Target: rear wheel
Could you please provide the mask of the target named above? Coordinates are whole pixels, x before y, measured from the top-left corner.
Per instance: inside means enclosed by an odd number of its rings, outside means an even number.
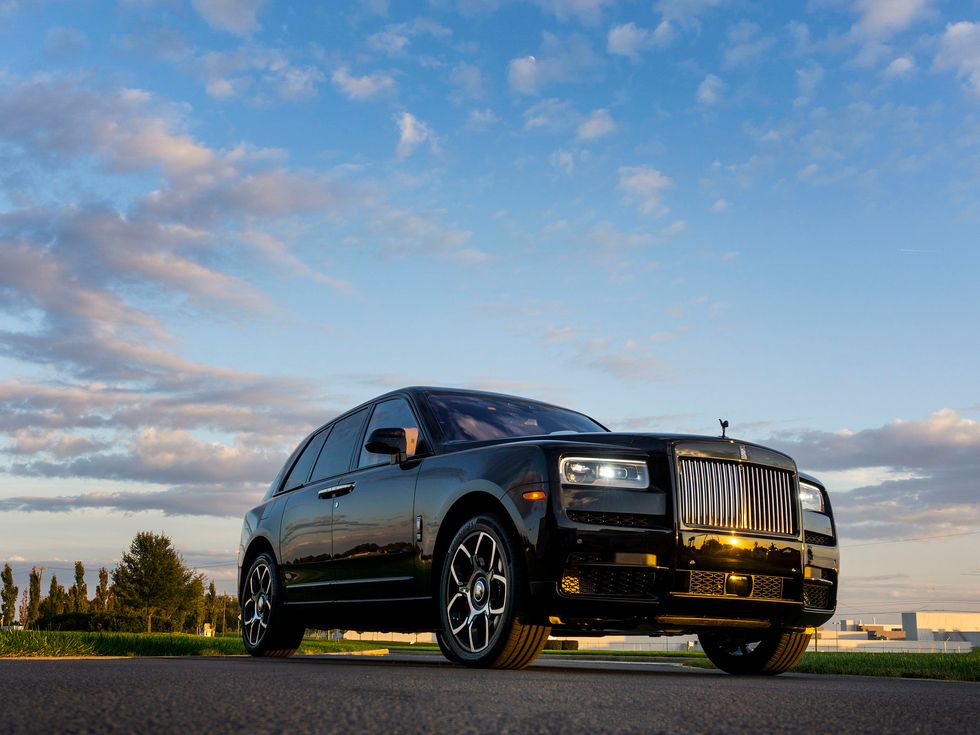
[[[776,630],[763,632],[726,632],[700,633],[699,639],[707,657],[720,669],[730,674],[745,675],[775,675],[785,672],[797,664],[804,654],[811,637],[809,633]]]
[[[242,606],[242,636],[244,645],[249,655],[265,657],[287,657],[297,650],[303,638],[304,627],[290,621],[282,603],[277,564],[271,554],[266,552],[259,555],[253,562],[246,577],[241,596]]]
[[[550,627],[522,622],[526,597],[523,569],[519,561],[519,548],[506,524],[496,515],[475,516],[461,527],[450,544],[442,566],[440,581],[440,615],[443,629],[437,636],[441,650],[448,659],[470,667],[519,669],[527,666],[537,657],[550,633]]]

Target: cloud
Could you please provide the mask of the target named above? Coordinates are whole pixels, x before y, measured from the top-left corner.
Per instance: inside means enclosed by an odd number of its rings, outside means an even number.
[[[675,22],[683,26],[698,26],[698,18],[712,9],[724,5],[727,0],[659,0],[654,6],[666,20]]]
[[[296,66],[284,52],[252,43],[248,43],[234,52],[212,51],[191,57],[190,61],[180,61],[181,66],[193,69],[204,81],[206,94],[217,99],[228,99],[249,95],[258,103],[267,103],[269,90],[277,98],[284,101],[293,101],[314,97],[324,76],[320,69],[313,65]]]
[[[907,54],[892,60],[882,73],[885,78],[892,79],[903,78],[910,75],[915,69],[916,65],[914,57],[909,54]]]
[[[669,21],[664,20],[653,31],[637,26],[632,22],[611,27],[607,35],[607,48],[609,53],[628,57],[634,62],[638,61],[643,52],[656,48],[664,47],[670,44],[674,36],[674,31]]]
[[[578,116],[571,108],[571,104],[567,101],[554,98],[549,98],[536,103],[526,110],[524,114],[526,131],[540,128],[550,130],[558,130],[572,125]]]
[[[66,513],[88,508],[95,508],[127,513],[151,511],[160,511],[169,516],[204,516],[240,518],[259,502],[267,486],[260,484],[248,483],[235,486],[201,484],[185,485],[154,491],[143,491],[95,492],[71,496],[17,496],[0,499],[0,511]]]
[[[960,531],[977,528],[980,523],[980,508],[977,504],[977,478],[980,474],[980,422],[964,418],[958,411],[943,409],[922,420],[897,420],[877,428],[856,431],[844,430],[833,432],[811,430],[777,433],[765,442],[794,456],[801,468],[809,471],[839,473],[873,470],[874,483],[832,495],[843,533],[851,537],[882,538]]]
[[[609,113],[607,109],[597,109],[590,114],[588,118],[579,125],[576,136],[577,140],[584,141],[594,140],[609,135],[617,130],[617,125]]]
[[[720,95],[723,88],[724,84],[720,78],[712,74],[708,74],[697,88],[697,100],[702,104],[708,106],[712,106],[718,103],[720,99]]]
[[[566,150],[553,151],[549,158],[549,162],[552,167],[570,176],[574,171],[575,161],[575,157],[573,152]]]
[[[86,35],[77,29],[64,27],[53,27],[45,34],[44,48],[46,55],[56,58],[64,58],[72,56],[88,49],[90,44]]]
[[[467,118],[467,127],[473,130],[480,131],[485,131],[497,123],[499,119],[492,109],[488,108],[476,109],[471,110]]]
[[[585,73],[597,66],[599,61],[586,38],[580,35],[574,35],[564,38],[546,32],[543,34],[542,51],[536,56],[526,56],[513,59],[508,66],[508,82],[511,90],[524,95],[537,95],[546,87],[557,83],[576,82],[584,81]]]
[[[537,4],[545,10],[552,13],[559,22],[566,22],[574,19],[587,24],[595,24],[601,19],[603,7],[614,4],[614,0],[536,0]]]
[[[817,64],[813,64],[808,67],[799,69],[795,71],[798,95],[794,102],[794,106],[798,108],[806,105],[810,103],[817,89],[823,78],[823,68]]]
[[[980,98],[980,22],[968,22],[964,21],[947,25],[940,42],[940,48],[934,63],[938,69],[955,69],[958,78],[963,79],[967,90],[975,97]]]
[[[877,38],[886,37],[906,29],[916,20],[928,14],[931,9],[932,0],[856,0],[855,7],[860,16],[858,27],[862,33],[870,37]]]
[[[192,5],[205,21],[214,28],[225,31],[238,36],[246,36],[260,29],[258,15],[265,4],[265,0],[192,0]]]
[[[774,37],[762,35],[759,26],[748,21],[741,21],[729,28],[727,34],[728,44],[724,52],[724,67],[731,68],[739,66],[759,57],[773,45],[775,41]]]
[[[371,35],[367,40],[368,46],[374,50],[393,57],[401,56],[405,54],[413,40],[419,36],[428,36],[432,38],[445,40],[452,38],[452,30],[434,21],[423,18],[417,18],[412,21],[388,25],[381,31]]]
[[[483,76],[481,70],[476,66],[461,61],[452,70],[449,77],[450,84],[455,88],[457,97],[474,100],[481,99],[485,93]]]
[[[406,111],[399,114],[396,119],[399,130],[399,141],[396,151],[397,158],[405,158],[412,154],[417,147],[423,143],[429,142],[431,148],[435,151],[436,139],[428,125],[410,113]]]
[[[419,214],[405,209],[388,208],[373,212],[369,226],[369,234],[381,244],[383,254],[391,257],[425,254],[469,263],[480,262],[486,259],[486,254],[476,249],[467,247],[472,238],[472,232],[444,223],[441,218],[442,212],[436,212]]]
[[[619,177],[618,189],[624,193],[626,203],[637,206],[642,213],[647,214],[653,213],[660,216],[668,211],[662,202],[662,192],[672,186],[672,180],[653,167],[637,166],[623,166],[618,169]]]
[[[343,66],[334,71],[331,78],[333,84],[349,98],[355,100],[365,100],[375,98],[393,92],[395,88],[395,80],[389,75],[378,73],[361,76],[354,76],[350,74],[349,67]]]

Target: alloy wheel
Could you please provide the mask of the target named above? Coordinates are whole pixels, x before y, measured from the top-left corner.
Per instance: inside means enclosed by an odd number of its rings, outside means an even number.
[[[246,592],[242,615],[244,633],[248,643],[254,647],[258,646],[264,637],[269,624],[272,611],[272,570],[266,563],[259,563],[254,566],[246,583]]]
[[[460,648],[468,653],[477,654],[486,649],[491,645],[506,613],[509,594],[508,560],[499,541],[484,530],[476,530],[461,541],[452,553],[449,569],[450,580],[446,586],[446,596],[445,603],[448,623],[448,631]]]

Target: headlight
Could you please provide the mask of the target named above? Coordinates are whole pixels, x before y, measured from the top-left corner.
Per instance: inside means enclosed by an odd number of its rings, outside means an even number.
[[[810,510],[825,513],[825,508],[824,495],[820,488],[800,480],[800,497],[801,505],[804,510]]]
[[[642,490],[649,487],[649,476],[646,463],[642,461],[573,457],[561,459],[560,468],[561,482],[565,484]]]

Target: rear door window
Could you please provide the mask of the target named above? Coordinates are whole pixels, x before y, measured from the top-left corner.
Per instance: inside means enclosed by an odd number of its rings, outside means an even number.
[[[283,491],[288,491],[305,484],[316,459],[330,430],[326,429],[315,436],[308,444],[288,475]]]
[[[368,414],[368,409],[364,409],[335,423],[331,432],[321,451],[313,470],[311,481],[316,481],[349,471],[355,445],[359,438]]]

